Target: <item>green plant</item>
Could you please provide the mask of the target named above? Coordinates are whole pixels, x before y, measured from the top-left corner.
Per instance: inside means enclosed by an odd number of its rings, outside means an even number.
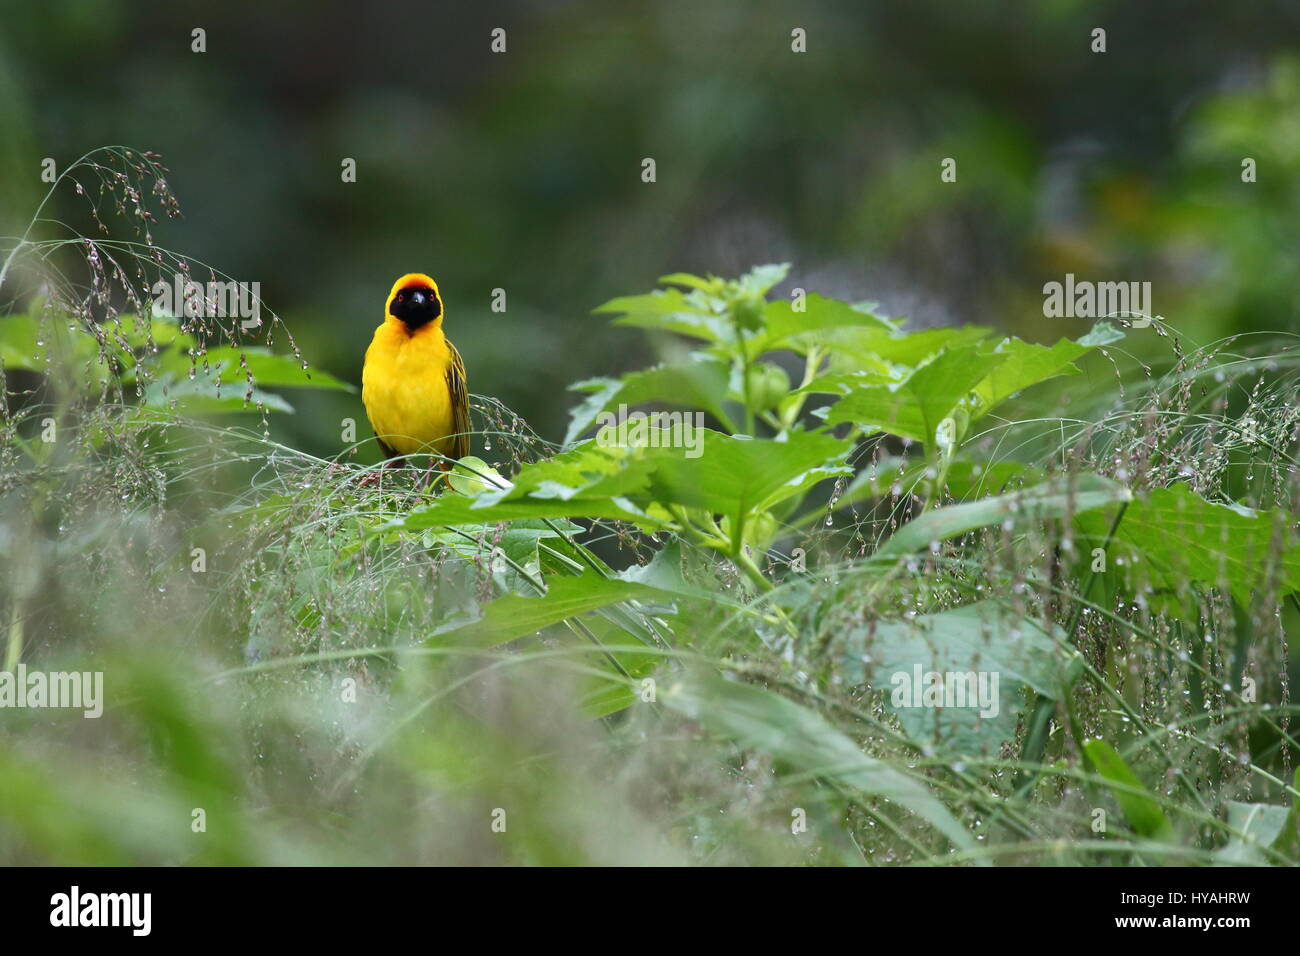
[[[484,456],[463,459],[440,495],[409,475],[308,455],[273,440],[265,429],[280,386],[344,387],[268,346],[208,338],[233,333],[152,313],[142,278],[127,280],[141,307],[121,314],[76,295],[29,296],[24,312],[0,318],[0,365],[6,389],[0,469],[0,619],[6,624],[6,666],[104,670],[111,693],[103,719],[72,738],[55,712],[9,711],[0,732],[0,857],[10,861],[169,862],[1296,863],[1289,648],[1297,617],[1295,353],[1285,339],[1264,355],[1233,354],[1231,342],[1172,356],[1162,374],[1097,382],[1133,338],[1108,325],[1046,347],[972,328],[920,329],[814,293],[770,299],[787,268],[766,265],[735,281],[674,274],[664,290],[605,303],[617,322],[692,341],[693,352],[650,369],[583,383],[565,443],[552,455],[524,423],[478,397]],[[912,686],[912,674],[998,675],[998,690],[978,707],[924,704],[950,685]],[[686,449],[681,418],[625,425],[630,408],[667,406],[712,421]],[[251,402],[264,410],[261,431],[223,417]],[[513,821],[504,840],[489,828],[498,808]],[[189,824],[196,807],[214,823],[202,838]]]

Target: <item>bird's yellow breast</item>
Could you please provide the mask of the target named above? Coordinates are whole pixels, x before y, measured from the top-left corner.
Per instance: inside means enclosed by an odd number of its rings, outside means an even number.
[[[362,399],[375,434],[397,453],[435,452],[448,455],[452,449],[451,433],[455,432],[452,399],[448,385],[448,369],[453,359],[440,322],[430,323],[410,333],[400,321],[389,316],[376,330],[365,357],[362,376]]]

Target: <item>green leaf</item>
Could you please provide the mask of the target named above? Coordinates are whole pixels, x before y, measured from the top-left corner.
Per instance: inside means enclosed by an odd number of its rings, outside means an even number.
[[[1007,360],[1009,355],[984,352],[975,344],[944,350],[898,383],[865,385],[852,390],[832,407],[827,418],[828,424],[852,422],[869,431],[881,430],[931,445],[940,422],[954,415],[958,406],[990,371]]]
[[[834,346],[828,369],[833,373],[851,371],[862,368],[872,369],[880,365],[910,368],[919,366],[942,350],[976,343],[989,334],[988,328],[978,326],[944,327],[906,332],[899,331],[891,327],[881,329],[846,329],[828,333]]]
[[[738,280],[737,284],[741,291],[752,297],[761,298],[766,296],[770,289],[785,279],[788,274],[790,267],[790,263],[780,263],[755,266]]]
[[[198,378],[229,385],[242,385],[248,382],[250,373],[257,387],[281,386],[323,388],[355,392],[355,387],[323,371],[304,369],[300,361],[289,355],[273,353],[264,347],[256,346],[243,347],[221,346],[209,349],[204,354],[192,357],[184,350],[169,352],[159,364],[160,372],[172,374],[178,378],[187,377],[193,367]]]
[[[1227,801],[1227,821],[1229,826],[1243,835],[1232,836],[1228,844],[1215,853],[1219,862],[1231,865],[1256,866],[1265,865],[1269,862],[1259,847],[1272,847],[1281,835],[1291,816],[1291,808],[1258,803]]]
[[[587,688],[580,701],[583,714],[592,719],[600,718],[625,709],[640,701],[640,688],[629,686],[626,679],[609,667],[609,677],[591,676],[587,682]],[[658,654],[623,652],[615,655],[620,665],[630,678],[635,681],[649,676],[663,660]],[[617,637],[617,631],[610,628],[611,640]]]
[[[902,621],[880,622],[859,628],[847,638],[842,674],[849,684],[867,683],[886,694],[886,706],[897,715],[906,734],[919,745],[954,754],[998,755],[1002,743],[1015,737],[1019,718],[1035,698],[1026,691],[1059,700],[1072,675],[1072,656],[1063,650],[1065,634],[1057,627],[1055,638],[1030,619],[1015,616],[997,601],[989,600]],[[936,707],[923,695],[926,686],[952,687],[953,699],[964,706]],[[942,675],[942,686],[930,674]],[[983,701],[978,696],[980,688],[987,693]]]
[[[41,319],[31,315],[13,315],[0,318],[0,360],[8,370],[20,369],[48,375],[54,367],[62,367],[74,372],[87,372],[97,384],[109,376],[98,341],[82,327],[80,320],[57,316]],[[114,349],[115,356],[125,364],[131,358]]]
[[[968,500],[976,500],[1022,488],[1029,483],[1040,483],[1046,479],[1046,472],[1041,468],[1010,460],[990,463],[973,462],[959,458],[952,461],[945,474],[943,484],[948,494],[959,503]],[[928,474],[933,466],[927,461],[890,457],[862,469],[837,500],[837,507],[842,508],[864,499],[885,497],[896,494],[919,493],[928,498],[933,482]]]
[[[847,303],[809,292],[804,301],[804,311],[796,311],[790,301],[778,300],[767,303],[765,308],[766,332],[759,342],[755,351],[766,351],[800,344],[802,351],[819,336],[815,334],[833,329],[858,328],[870,328],[891,332],[893,327],[883,319],[871,313],[860,311]],[[797,338],[799,343],[792,343]]]
[[[660,524],[631,502],[630,495],[644,501],[653,464],[633,449],[600,446],[595,442],[588,442],[553,458],[523,466],[509,489],[483,491],[472,498],[461,495],[444,495],[380,527],[379,531],[428,528],[442,525],[481,524],[525,518],[573,517],[629,520],[643,527],[656,527]]]
[[[821,433],[793,432],[785,440],[740,438],[705,429],[702,450],[698,458],[688,458],[675,449],[647,450],[654,465],[649,490],[654,501],[704,510],[736,519],[748,513],[765,511],[823,479],[850,472],[843,463],[853,444]]]
[[[1064,338],[1051,347],[1028,343],[1013,337],[1004,339],[993,348],[993,353],[1006,355],[1008,360],[990,371],[987,377],[975,387],[979,402],[973,411],[972,419],[985,414],[1002,401],[1026,388],[1062,374],[1078,374],[1080,370],[1071,363],[1097,346],[1111,343],[1124,336],[1107,323],[1099,323],[1089,334],[1076,342]]]
[[[1187,579],[1206,585],[1226,587],[1241,604],[1249,605],[1252,590],[1275,576],[1284,594],[1300,590],[1300,550],[1294,538],[1295,517],[1281,511],[1255,511],[1242,506],[1212,503],[1199,496],[1185,482],[1139,494],[1127,507],[1108,551],[1108,568],[1127,577],[1133,590],[1145,583],[1175,596],[1186,590]],[[1080,537],[1089,549],[1103,545],[1111,523],[1110,516],[1099,513],[1079,516]]]
[[[696,354],[690,361],[673,365],[662,365],[646,370],[629,373],[620,380],[606,379],[588,380],[577,386],[593,394],[571,413],[571,421],[565,437],[565,445],[570,444],[591,427],[601,413],[621,405],[634,406],[644,403],[661,403],[703,410],[712,415],[731,432],[736,428],[722,406],[728,390],[730,369],[728,364],[710,356]]]
[[[605,446],[594,440],[548,461],[527,465],[516,475],[512,488],[483,491],[476,496],[446,495],[378,528],[377,532],[547,517],[624,519],[650,531],[672,523],[665,506],[699,509],[726,516],[733,522],[764,512],[790,497],[800,495],[817,482],[849,471],[842,463],[853,445],[822,433],[795,432],[784,441],[735,438],[707,429],[699,431],[698,457],[688,457],[688,449],[670,446],[671,430],[649,430],[653,443],[639,447]]]
[[[1090,473],[1053,479],[1030,488],[965,504],[954,505],[930,511],[904,525],[878,549],[873,559],[894,559],[930,546],[932,542],[946,540],[983,527],[1011,522],[1011,530],[1019,530],[1025,526],[1101,508],[1113,503],[1130,500],[1131,494],[1128,489],[1106,478]]]
[[[435,633],[425,643],[440,646],[451,645],[489,648],[541,630],[546,627],[614,603],[632,600],[662,600],[670,596],[656,588],[638,583],[608,578],[593,573],[576,577],[556,577],[549,580],[546,595],[535,597],[507,594],[487,604],[479,620]]]
[[[272,411],[292,413],[293,407],[280,396],[254,388],[250,392],[246,385],[232,385],[221,390],[215,382],[198,379],[192,380],[184,379],[152,382],[146,387],[144,403],[147,407],[168,410],[173,409],[180,414],[197,415],[219,413],[259,412],[262,406]]]
[[[187,347],[196,344],[196,338],[190,333],[182,331],[174,317],[159,315],[153,316],[147,325],[140,316],[133,314],[122,314],[114,321],[105,325],[105,330],[111,337],[120,336],[131,348],[144,348],[151,343],[158,346]]]
[[[572,445],[585,432],[591,427],[599,413],[609,407],[612,399],[624,386],[621,380],[608,377],[596,377],[575,382],[568,387],[570,391],[587,393],[587,398],[570,411],[570,422],[563,442],[565,446]]]
[[[595,313],[625,313],[613,324],[669,331],[715,343],[729,340],[734,337],[726,318],[710,308],[702,294],[694,293],[689,298],[677,289],[667,289],[636,296],[617,297],[594,309]]]
[[[473,456],[466,456],[456,462],[448,476],[451,486],[460,494],[474,496],[485,490],[509,488],[510,484],[496,469],[480,458]]]
[[[702,292],[709,295],[715,295],[721,292],[725,284],[724,280],[712,276],[706,278],[687,273],[678,272],[660,277],[658,281],[660,285],[676,285]]]
[[[1140,836],[1156,839],[1164,839],[1172,835],[1172,827],[1158,803],[1150,794],[1118,753],[1105,740],[1093,739],[1084,742],[1083,748],[1088,759],[1114,795],[1131,827]]]
[[[435,542],[462,556],[465,560],[480,564],[487,557],[491,572],[503,588],[532,596],[536,588],[512,565],[518,565],[534,582],[543,573],[538,549],[542,541],[558,541],[565,534],[581,533],[582,527],[562,519],[549,521],[525,519],[512,523],[496,534],[484,535],[482,526],[473,525],[462,528],[435,528],[425,532],[426,547],[433,547]],[[500,554],[487,553],[489,548],[499,549]]]
[[[861,748],[818,714],[769,690],[725,680],[715,675],[698,675],[671,687],[660,696],[665,705],[697,721],[714,732],[735,741],[739,746],[765,753],[793,772],[818,776],[850,792],[886,799],[925,819],[959,848],[972,849],[975,841],[922,781],[862,752]]]

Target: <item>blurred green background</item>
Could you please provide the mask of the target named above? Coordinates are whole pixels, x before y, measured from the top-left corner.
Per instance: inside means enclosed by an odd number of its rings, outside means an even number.
[[[94,146],[117,143],[163,153],[185,216],[156,230],[160,242],[245,281],[259,281],[267,304],[286,319],[312,362],[354,382],[391,281],[406,270],[430,271],[443,285],[450,334],[468,360],[471,390],[500,397],[553,441],[561,436],[573,380],[647,365],[668,343],[610,327],[590,310],[610,296],[643,290],[674,269],[734,275],[756,262],[792,261],[787,284],[870,301],[919,325],[978,321],[1042,342],[1083,331],[1084,321],[1042,317],[1042,285],[1072,272],[1081,278],[1152,281],[1154,311],[1196,342],[1241,331],[1294,328],[1300,219],[1300,6],[1292,2],[944,2],[905,0],[866,3],[510,2],[465,4],[276,2],[230,4],[4,0],[0,5],[0,232],[21,233],[43,193],[40,160],[52,156],[61,169]],[[340,451],[339,420],[362,416],[359,395],[300,395],[300,415],[275,422],[281,438],[321,455]],[[84,203],[68,192],[53,210],[73,228],[92,231]],[[943,157],[957,160],[957,182],[939,181]],[[206,29],[207,53],[191,53],[192,28]],[[507,52],[490,52],[490,32],[506,29]],[[1257,160],[1258,182],[1241,182],[1244,157]],[[791,52],[792,29],[806,29],[807,53]],[[343,158],[357,160],[357,182],[340,181]],[[506,289],[507,312],[491,312],[492,289]],[[641,182],[643,158],[656,159],[657,182]],[[1106,53],[1091,52],[1093,28],[1106,29]]]

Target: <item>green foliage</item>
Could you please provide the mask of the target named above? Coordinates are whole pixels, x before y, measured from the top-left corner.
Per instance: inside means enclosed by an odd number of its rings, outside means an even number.
[[[1109,564],[1113,574],[1127,578],[1127,590],[1177,598],[1191,585],[1208,587],[1222,584],[1242,605],[1249,604],[1254,589],[1271,584],[1283,596],[1300,590],[1300,542],[1296,541],[1294,517],[1284,512],[1253,509],[1242,505],[1207,501],[1182,482],[1141,493],[1128,505],[1108,547]],[[1082,540],[1090,547],[1106,542],[1109,517],[1100,513],[1078,516]]]
[[[873,557],[893,559],[977,529],[997,524],[1007,531],[1100,508],[1118,501],[1127,501],[1132,495],[1126,488],[1098,475],[1085,473],[1068,479],[1057,479],[1023,490],[960,505],[955,505],[925,514],[904,526],[878,549]]]
[[[956,760],[978,756],[996,756],[1000,747],[1014,738],[1017,724],[1032,698],[1027,691],[1055,700],[1063,699],[1075,677],[1074,655],[1059,627],[1049,633],[1034,621],[1017,617],[996,601],[979,601],[946,611],[876,624],[873,635],[862,629],[847,639],[842,667],[845,678],[891,696],[893,675],[905,675],[918,703],[923,689],[913,681],[914,673],[963,674],[998,673],[995,714],[970,705],[977,687],[963,688],[969,702],[963,707],[904,706],[896,709],[901,728],[914,745],[947,755]]]
[[[907,774],[863,754],[860,748],[817,714],[785,698],[762,689],[713,678],[700,678],[672,685],[665,694],[665,702],[744,747],[767,753],[790,770],[820,777],[853,792],[884,798],[919,815],[964,850],[973,847],[971,837],[927,787]]]
[[[690,339],[693,350],[647,369],[583,382],[565,446],[547,456],[522,424],[500,429],[440,480],[424,467],[374,469],[299,454],[262,436],[185,417],[249,395],[271,408],[279,386],[346,387],[267,347],[209,343],[164,318],[97,325],[0,318],[5,373],[49,381],[73,436],[48,445],[35,432],[48,407],[19,395],[3,426],[18,450],[2,459],[6,660],[45,661],[74,620],[98,619],[129,701],[111,708],[105,733],[138,753],[145,772],[112,790],[114,801],[154,788],[116,830],[79,795],[90,775],[48,772],[19,752],[40,729],[26,714],[6,730],[0,765],[15,782],[0,807],[15,823],[0,852],[18,860],[234,863],[425,859],[402,814],[431,800],[444,827],[439,853],[456,862],[616,862],[633,842],[640,862],[1039,862],[1038,846],[1065,846],[1072,862],[1280,863],[1297,859],[1280,753],[1292,746],[1274,642],[1287,636],[1281,600],[1300,588],[1292,512],[1293,363],[1186,361],[1095,419],[1045,414],[1028,389],[1069,374],[1119,338],[1109,326],[1045,347],[974,328],[917,330],[816,293],[772,299],[787,269],[768,265],[737,279],[666,275],[670,288],[605,304],[617,323]],[[1240,409],[1197,407],[1221,375],[1258,376],[1249,411],[1258,441],[1241,439]],[[160,837],[145,824],[198,806],[240,822],[196,850],[183,819]],[[901,676],[996,691],[994,701],[895,699]],[[528,836],[481,844],[489,809],[525,815]],[[1091,811],[1112,796],[1128,824],[1095,839]],[[194,637],[166,661],[136,660],[142,626],[150,647],[175,645],[174,625]],[[1268,481],[1226,490],[1242,457]],[[77,761],[77,747],[59,743],[53,767]],[[195,546],[217,574],[192,570]],[[1181,479],[1198,449],[1197,485]]]
[[[259,345],[205,347],[202,327],[186,330],[174,317],[157,315],[147,320],[132,314],[119,315],[108,321],[70,320],[28,314],[0,317],[0,361],[5,369],[33,372],[43,376],[70,373],[60,384],[80,392],[130,395],[137,385],[142,407],[196,415],[262,409],[291,412],[291,404],[264,387],[305,387],[354,391],[354,387],[323,371],[309,372],[303,362]]]
[[[1157,802],[1117,752],[1103,740],[1095,739],[1084,742],[1083,750],[1092,765],[1110,788],[1130,825],[1139,836],[1155,839],[1165,838],[1171,834],[1172,826]]]

